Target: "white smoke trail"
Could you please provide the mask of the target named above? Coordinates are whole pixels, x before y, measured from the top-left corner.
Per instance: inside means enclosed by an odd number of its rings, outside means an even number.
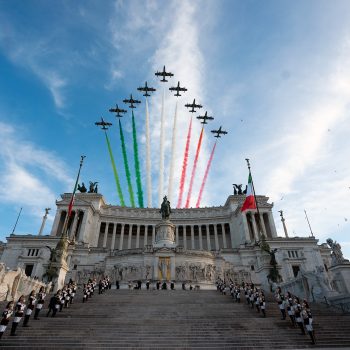
[[[148,101],[146,96],[146,125],[146,164],[147,184],[147,207],[151,208],[152,206],[152,188],[151,173],[151,169],[150,142],[149,121],[149,116]]]
[[[161,113],[161,123],[160,128],[161,126],[160,135],[160,154],[159,175],[159,180],[158,197],[158,201],[157,206],[159,206],[162,202],[163,190],[164,184],[163,186],[164,180],[164,109],[165,91],[165,87],[163,90],[162,100]]]
[[[171,151],[170,167],[169,174],[168,197],[168,198],[170,202],[172,202],[173,186],[174,173],[175,153],[176,139],[177,135],[176,135],[177,109],[178,104],[176,100],[174,119],[173,124],[172,138]]]

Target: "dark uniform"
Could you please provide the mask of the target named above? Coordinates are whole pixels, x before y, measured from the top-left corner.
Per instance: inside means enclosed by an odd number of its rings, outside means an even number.
[[[34,317],[35,320],[39,320],[38,316],[44,304],[44,300],[46,296],[46,294],[43,287],[41,287],[37,297],[38,301],[36,307]]]
[[[2,318],[0,322],[0,339],[5,331],[9,322],[9,320],[11,316],[13,313],[13,303],[12,301],[8,303],[3,313],[2,314]]]
[[[10,336],[15,336],[16,330],[19,323],[24,314],[25,304],[25,299],[23,295],[19,298],[19,299],[15,307],[15,315],[14,319],[12,323],[11,332]]]

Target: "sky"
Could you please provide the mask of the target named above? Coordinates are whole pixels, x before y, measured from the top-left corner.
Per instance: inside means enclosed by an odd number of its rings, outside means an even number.
[[[49,234],[55,212],[55,202],[64,192],[72,192],[81,154],[86,156],[80,178],[86,184],[97,181],[99,190],[110,204],[116,205],[120,203],[103,132],[93,124],[102,117],[113,124],[108,132],[126,204],[130,205],[116,117],[107,110],[115,105],[128,109],[122,100],[132,95],[142,102],[135,110],[135,117],[144,200],[147,204],[146,174],[145,98],[136,90],[146,82],[157,90],[149,100],[152,194],[152,207],[159,207],[160,141],[162,98],[164,92],[164,181],[163,194],[167,194],[172,144],[173,122],[177,103],[177,119],[174,152],[173,192],[170,196],[172,208],[176,206],[187,133],[191,116],[184,106],[195,98],[203,107],[200,111],[216,118],[205,127],[190,204],[195,206],[211,150],[215,141],[210,131],[221,126],[229,133],[218,141],[200,206],[220,206],[233,191],[232,183],[246,184],[248,175],[245,159],[249,157],[257,195],[266,195],[274,205],[274,214],[278,235],[284,236],[278,211],[283,210],[289,236],[311,236],[304,213],[306,209],[314,236],[322,243],[330,237],[341,244],[344,255],[350,259],[349,221],[350,217],[350,170],[349,166],[350,144],[350,38],[350,1],[234,1],[229,0],[135,1],[39,1],[0,0],[0,239],[4,241],[12,231],[19,211],[23,208],[15,233],[22,234],[37,234],[46,208],[52,208],[44,232]],[[136,192],[131,114],[129,109],[122,121],[134,192]],[[186,198],[201,126],[194,113],[184,198]],[[166,83],[161,83],[154,74],[164,66],[175,75]],[[168,88],[179,82],[189,90],[175,98]]]

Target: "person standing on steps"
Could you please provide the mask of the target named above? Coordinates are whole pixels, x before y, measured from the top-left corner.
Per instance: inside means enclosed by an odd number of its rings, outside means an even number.
[[[265,297],[263,293],[262,291],[259,300],[260,298],[260,307],[263,317],[266,318],[266,314],[265,309],[266,308]]]
[[[2,314],[2,318],[0,322],[0,338],[1,340],[2,336],[6,329],[10,319],[13,313],[13,309],[14,305],[13,301],[10,301],[7,305],[5,309]]]
[[[16,302],[15,310],[14,321],[13,319],[11,330],[11,336],[16,336],[16,330],[20,321],[24,314],[25,304],[25,297],[22,295],[19,299],[17,303]]]
[[[293,327],[296,327],[295,317],[293,304],[293,300],[292,296],[290,292],[287,292],[286,298],[287,310],[289,316]]]
[[[35,309],[34,320],[39,320],[38,316],[44,304],[44,300],[46,296],[46,294],[44,290],[44,287],[41,287],[40,289],[37,297],[38,301]]]
[[[309,305],[306,300],[304,300],[303,305],[303,310],[301,315],[302,315],[303,320],[306,330],[310,337],[313,345],[316,343],[315,338],[315,336],[312,323],[313,323],[313,319]]]
[[[299,301],[299,297],[298,299],[297,296],[294,302],[296,305],[295,310],[294,310],[296,322],[301,331],[301,334],[303,335],[307,334],[305,332],[304,325],[301,313],[302,312],[302,308]]]
[[[284,299],[285,299],[281,289],[282,288],[278,287],[276,292],[275,297],[279,307],[282,317],[281,319],[284,320],[286,319],[286,315]]]
[[[49,309],[46,315],[46,317],[48,317],[52,310],[52,316],[50,317],[55,317],[56,313],[60,306],[60,300],[58,292],[55,295],[50,298],[49,307]]]
[[[33,310],[34,310],[35,306],[36,299],[35,294],[35,290],[32,290],[32,291],[29,296],[28,301],[26,313],[24,318],[23,327],[29,327],[28,324],[29,320]]]

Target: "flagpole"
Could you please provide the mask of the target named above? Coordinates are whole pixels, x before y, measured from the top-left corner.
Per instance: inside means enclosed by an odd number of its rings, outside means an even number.
[[[82,166],[83,164],[84,158],[87,156],[82,155],[81,158],[78,172],[76,180],[75,185],[70,202],[69,203],[69,208],[74,198],[75,193],[78,183]],[[68,207],[68,210],[63,227],[62,232],[62,236],[67,234],[68,224],[69,219],[71,215],[71,209],[70,211]]]
[[[311,236],[312,237],[314,238],[314,235],[312,230],[311,227],[308,216],[307,215],[305,208],[304,210],[305,214],[308,224],[310,230]]]
[[[21,206],[19,213],[17,217],[17,219],[13,228],[11,235],[14,234],[15,230],[17,225],[22,211],[22,207]]]
[[[251,172],[250,162],[248,158],[244,159],[246,160],[249,172],[249,174],[251,178],[251,180],[253,192],[255,202],[258,216],[258,229],[259,239],[261,236],[261,226],[260,215],[257,198],[256,197],[255,189],[253,179]]]

